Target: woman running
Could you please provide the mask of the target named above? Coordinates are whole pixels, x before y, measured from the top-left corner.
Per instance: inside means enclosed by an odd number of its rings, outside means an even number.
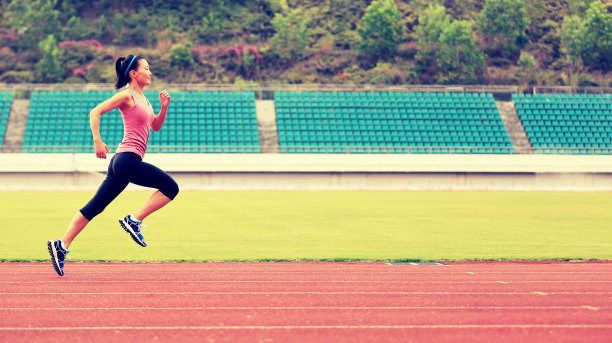
[[[64,275],[64,263],[70,244],[92,219],[103,211],[127,186],[130,182],[142,186],[159,189],[135,212],[119,220],[120,225],[129,233],[134,241],[143,247],[147,246],[141,231],[142,221],[154,212],[163,207],[176,197],[179,191],[177,183],[166,173],[153,165],[143,162],[149,135],[149,128],[158,131],[162,128],[171,99],[168,91],[162,91],[158,97],[162,108],[156,116],[149,101],[144,95],[143,88],[151,84],[151,74],[148,63],[143,57],[130,55],[126,58],[120,57],[116,62],[117,81],[114,87],[118,90],[129,84],[127,89],[119,92],[90,111],[90,124],[97,158],[105,159],[109,150],[107,145],[102,141],[100,133],[100,116],[116,108],[121,112],[124,125],[124,137],[110,163],[107,176],[92,199],[81,210],[76,213],[62,239],[47,241],[53,267],[60,276]]]

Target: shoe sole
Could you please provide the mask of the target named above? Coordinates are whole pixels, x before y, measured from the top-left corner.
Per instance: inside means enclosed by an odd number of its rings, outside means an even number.
[[[62,271],[59,267],[59,262],[57,259],[57,252],[54,246],[53,241],[49,240],[51,241],[48,241],[48,249],[51,256],[51,261],[54,268],[56,272],[59,276],[63,276],[64,274],[63,269]]]
[[[140,240],[135,233],[130,227],[129,224],[125,223],[123,219],[120,219],[119,222],[122,227],[126,232],[130,234],[131,238],[139,245],[143,247],[147,247],[146,243]]]

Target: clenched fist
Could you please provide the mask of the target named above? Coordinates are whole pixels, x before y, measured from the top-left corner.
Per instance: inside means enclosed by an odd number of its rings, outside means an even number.
[[[170,95],[167,91],[163,90],[165,91],[160,92],[159,98],[161,105],[161,106],[165,108],[168,107],[171,101],[171,99]]]

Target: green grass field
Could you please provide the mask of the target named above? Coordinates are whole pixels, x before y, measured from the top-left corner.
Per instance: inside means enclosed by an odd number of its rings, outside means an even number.
[[[612,260],[612,193],[471,192],[195,192],[183,191],[174,202],[147,219],[144,234],[149,246],[145,248],[138,247],[120,227],[116,220],[137,208],[149,196],[150,192],[125,192],[86,228],[71,246],[71,258],[76,261],[215,261],[294,260],[375,260],[388,261],[411,260],[584,259]],[[0,261],[47,261],[46,240],[61,238],[72,215],[89,200],[94,192],[0,192]]]

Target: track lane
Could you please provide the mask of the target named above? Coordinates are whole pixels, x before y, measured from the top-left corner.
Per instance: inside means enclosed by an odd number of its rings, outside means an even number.
[[[143,309],[82,309],[58,310],[20,309],[8,310],[0,309],[0,315],[3,319],[2,327],[104,327],[138,326],[157,327],[244,326],[433,326],[437,325],[448,326],[457,325],[508,326],[530,325],[539,326],[575,326],[608,325],[612,328],[612,308],[594,310],[589,308],[559,309],[544,308],[538,309],[511,309],[507,308],[491,309],[427,309],[415,307],[408,309],[383,309],[379,308],[351,309],[338,308],[256,309],[232,308],[212,309]]]
[[[530,340],[607,342],[612,333],[612,263],[460,263],[442,266],[393,266],[377,263],[135,263],[69,263],[67,277],[56,277],[48,264],[0,263],[0,317],[7,318],[0,326],[0,341],[44,341],[49,335],[68,334],[72,341],[119,341],[179,339],[185,341],[311,341],[328,342],[455,341],[459,340],[509,342]]]

